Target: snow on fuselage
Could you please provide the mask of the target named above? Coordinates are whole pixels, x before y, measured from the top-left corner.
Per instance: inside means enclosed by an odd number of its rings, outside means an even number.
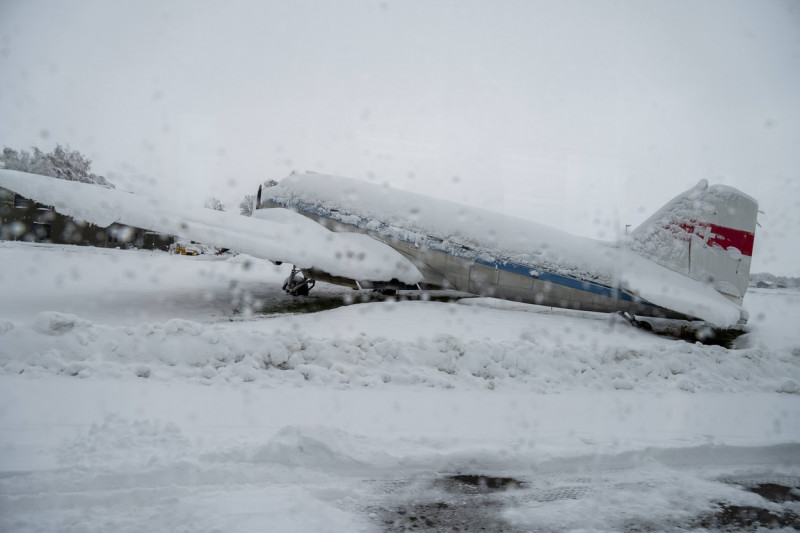
[[[283,180],[278,186],[267,189],[260,207],[283,207],[293,209],[337,232],[360,232],[386,243],[413,261],[423,275],[426,284],[528,303],[601,312],[629,311],[639,315],[684,318],[699,316],[696,308],[655,303],[635,287],[643,276],[675,282],[675,274],[644,259],[624,247],[576,236],[532,222],[489,211],[417,194],[345,178],[315,174],[295,174]],[[721,321],[738,320],[738,311]],[[630,283],[625,272],[633,272]]]

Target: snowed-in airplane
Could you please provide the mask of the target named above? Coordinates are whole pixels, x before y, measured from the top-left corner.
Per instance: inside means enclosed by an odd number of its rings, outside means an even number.
[[[622,241],[614,243],[579,237],[536,223],[443,200],[355,180],[311,173],[290,175],[274,187],[260,189],[252,218],[201,208],[171,208],[156,199],[97,186],[0,169],[0,185],[30,199],[54,206],[56,211],[104,227],[116,222],[169,234],[295,266],[284,288],[294,294],[306,294],[316,280],[381,291],[442,288],[549,306],[603,312],[620,312],[636,325],[636,315],[703,321],[721,329],[747,321],[741,303],[748,285],[757,214],[757,201],[734,188],[702,182],[669,202]]]

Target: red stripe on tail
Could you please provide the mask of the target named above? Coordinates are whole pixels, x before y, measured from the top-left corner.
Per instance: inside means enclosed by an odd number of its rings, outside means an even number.
[[[742,230],[720,226],[703,222],[699,222],[694,224],[690,223],[681,224],[681,228],[690,234],[695,235],[705,242],[709,246],[718,246],[726,250],[731,247],[738,249],[743,255],[752,256],[755,234]]]

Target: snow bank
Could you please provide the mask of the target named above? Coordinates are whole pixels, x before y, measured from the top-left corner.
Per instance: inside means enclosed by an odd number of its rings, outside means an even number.
[[[380,395],[371,390],[335,391],[224,387],[209,388],[180,383],[76,381],[50,377],[42,380],[0,379],[8,399],[46,396],[53,401],[24,404],[0,417],[26,449],[45,440],[50,446],[36,450],[39,462],[55,452],[59,461],[56,467],[38,471],[5,471],[0,480],[0,529],[11,531],[140,531],[325,531],[336,532],[373,531],[386,526],[387,511],[413,512],[417,506],[453,505],[471,526],[484,514],[501,517],[520,529],[615,531],[636,528],[662,531],[682,528],[721,502],[780,510],[780,506],[741,489],[739,484],[761,480],[789,485],[798,483],[797,415],[784,410],[793,405],[772,394],[717,395],[586,393],[540,396],[525,393],[429,391],[408,390]],[[515,477],[523,486],[478,498],[446,484],[450,475],[471,473]],[[38,409],[59,423],[42,427],[42,416],[30,418]],[[51,436],[66,426],[72,435],[60,443]],[[737,417],[720,416],[727,409]],[[1,433],[0,445],[10,436]]]
[[[91,425],[87,433],[62,442],[57,451],[58,460],[62,467],[69,467],[132,470],[155,467],[186,460],[192,446],[190,441],[176,424],[157,420],[140,420],[130,421],[118,415],[109,414],[100,422]]]
[[[294,467],[301,467],[328,470],[339,470],[365,466],[375,462],[376,456],[385,455],[373,450],[369,453],[364,454],[364,448],[369,448],[373,445],[368,439],[350,434],[340,429],[322,426],[293,426],[283,427],[266,445],[258,447],[246,454],[248,460],[255,463],[272,463]]]
[[[464,329],[474,329],[476,319],[491,322],[500,311],[475,312],[462,306],[432,302],[402,302],[391,312],[382,311],[384,304],[361,304],[327,313],[343,336],[316,337],[315,317],[298,317],[283,323],[288,329],[255,326],[248,323],[209,326],[181,319],[123,327],[102,326],[75,316],[52,312],[39,313],[30,323],[6,323],[0,336],[0,373],[34,376],[59,375],[98,379],[142,378],[168,381],[177,379],[203,383],[225,382],[301,386],[369,387],[386,388],[411,385],[434,388],[520,388],[545,394],[574,390],[682,390],[688,392],[800,392],[792,376],[800,376],[800,342],[778,353],[760,346],[738,350],[652,338],[619,324],[620,332],[599,333],[601,322],[583,330],[577,320],[553,316],[577,329],[568,336],[553,335],[552,319],[531,327],[517,338],[493,339],[422,331],[415,339],[379,335],[383,316],[455,316]],[[367,329],[348,333],[340,325],[360,322]],[[362,322],[367,315],[379,320],[377,330]],[[630,334],[643,336],[631,345]]]
[[[131,419],[109,414],[105,419],[58,446],[59,467],[50,472],[4,476],[0,483],[0,529],[6,531],[204,531],[367,531],[367,518],[343,509],[339,498],[353,496],[353,489],[328,494],[321,476],[305,475],[308,486],[298,484],[299,476],[290,477],[270,465],[239,461],[235,453],[211,454],[200,449],[173,423],[150,419]],[[250,446],[247,453],[253,454],[258,448]],[[316,450],[308,450],[308,456],[315,457]]]
[[[234,256],[180,256],[158,251],[116,249],[0,241],[0,286],[3,296],[0,300],[0,319],[31,320],[40,313],[51,309],[108,325],[136,324],[147,320],[164,322],[176,316],[191,320],[207,321],[229,316],[241,316],[261,298],[276,299],[285,295],[278,289],[290,270],[288,265],[278,267],[268,261],[245,254]]]

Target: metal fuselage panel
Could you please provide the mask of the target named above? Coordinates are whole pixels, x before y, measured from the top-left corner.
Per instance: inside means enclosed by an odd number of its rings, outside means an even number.
[[[428,288],[449,289],[525,303],[587,311],[606,312],[627,311],[636,315],[683,319],[692,318],[641,300],[619,290],[564,276],[540,274],[532,269],[500,263],[490,264],[428,248],[333,220],[297,209],[297,212],[335,232],[356,232],[365,234],[392,247],[413,262],[424,276],[424,285]],[[321,278],[316,270],[315,275],[322,280],[353,287],[363,280],[346,280],[335,278]],[[286,206],[264,200],[259,208],[282,208]]]

